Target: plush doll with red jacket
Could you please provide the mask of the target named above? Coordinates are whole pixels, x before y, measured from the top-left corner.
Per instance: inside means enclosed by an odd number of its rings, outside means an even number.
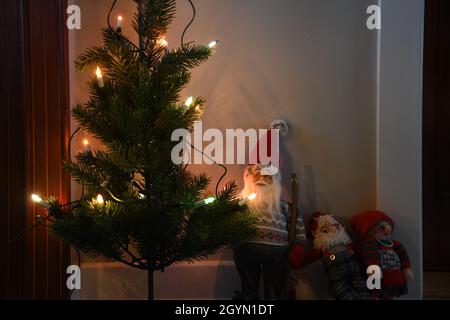
[[[395,240],[393,236],[394,222],[389,216],[380,211],[369,211],[358,214],[351,219],[351,225],[357,234],[361,243],[361,257],[366,268],[373,265],[379,266],[382,272],[381,290],[373,290],[373,299],[390,300],[408,293],[407,283],[413,279],[413,273],[411,269],[411,264],[407,252],[401,243]]]
[[[305,257],[296,267],[305,267],[317,260],[321,259],[328,277],[329,283],[329,292],[332,297],[339,300],[367,300],[371,299],[362,271],[355,254],[352,242],[343,225],[340,224],[333,215],[316,212],[313,216],[309,229],[314,239],[313,244],[313,249],[307,253]]]

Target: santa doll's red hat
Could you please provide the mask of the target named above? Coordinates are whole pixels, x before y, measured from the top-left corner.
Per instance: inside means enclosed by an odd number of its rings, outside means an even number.
[[[257,142],[256,147],[253,148],[250,159],[256,160],[256,164],[261,164],[265,166],[261,171],[261,175],[266,176],[276,176],[279,172],[279,168],[274,166],[274,164],[270,162],[265,164],[261,159],[261,154],[270,159],[272,156],[272,130],[268,128],[267,134],[260,138]]]
[[[360,213],[353,217],[350,222],[351,226],[360,238],[361,239],[366,239],[369,234],[369,231],[378,224],[382,222],[387,222],[391,224],[392,228],[394,227],[394,223],[392,219],[387,215],[383,212],[374,210],[372,211],[368,211]]]
[[[272,155],[272,131],[270,128],[267,132],[267,134],[257,142],[256,153],[257,151],[257,163],[260,164],[262,163],[260,156],[261,149],[263,150],[262,152],[266,151],[267,157],[271,157]],[[265,142],[266,143],[266,147],[264,149],[260,144]]]

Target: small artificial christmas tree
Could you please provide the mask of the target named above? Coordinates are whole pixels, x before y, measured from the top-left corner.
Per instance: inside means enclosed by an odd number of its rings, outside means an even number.
[[[86,150],[76,155],[76,160],[65,163],[65,168],[82,187],[83,193],[80,200],[69,204],[62,204],[58,199],[51,197],[43,200],[34,195],[34,200],[47,207],[52,232],[66,243],[92,256],[102,256],[148,272],[148,298],[154,299],[154,271],[161,271],[174,264],[185,261],[191,262],[205,258],[229,245],[246,239],[254,235],[255,216],[244,206],[239,205],[236,184],[230,183],[221,191],[212,196],[207,190],[211,180],[204,174],[196,175],[189,172],[186,166],[174,164],[171,159],[171,152],[176,143],[171,141],[172,131],[181,128],[192,130],[194,122],[199,120],[204,109],[205,99],[195,98],[184,104],[179,103],[181,90],[189,83],[191,69],[206,61],[214,51],[214,43],[206,46],[187,44],[178,49],[168,50],[164,38],[175,12],[175,0],[135,0],[138,9],[132,25],[140,38],[139,45],[135,45],[118,29],[111,28],[110,22],[103,32],[103,46],[90,48],[77,59],[76,66],[78,70],[97,70],[97,76],[89,84],[91,97],[87,103],[74,108],[73,115],[82,129],[101,141],[106,148],[101,151]]]

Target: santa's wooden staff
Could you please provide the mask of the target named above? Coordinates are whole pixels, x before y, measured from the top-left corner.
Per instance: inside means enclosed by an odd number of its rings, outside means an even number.
[[[294,246],[295,241],[296,229],[296,224],[298,212],[298,181],[297,176],[294,172],[291,177],[291,189],[292,195],[291,216],[290,220],[289,237],[289,242],[292,248],[293,245]]]

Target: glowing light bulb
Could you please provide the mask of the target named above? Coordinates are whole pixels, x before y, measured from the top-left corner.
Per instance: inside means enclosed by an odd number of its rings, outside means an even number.
[[[50,207],[40,196],[36,194],[32,194],[31,198],[34,203],[38,204],[44,208],[47,209],[51,208]]]
[[[216,200],[216,198],[214,197],[209,197],[209,198],[202,200],[196,203],[195,206],[198,208],[203,207],[207,205],[209,205],[215,202]]]
[[[256,199],[257,197],[257,193],[254,193],[252,194],[248,197],[249,202],[250,201],[252,201]]]
[[[97,66],[96,73],[97,78],[99,87],[102,88],[104,87],[104,82],[102,72],[100,68],[100,67]]]
[[[219,42],[220,41],[216,40],[211,42],[208,44],[208,47],[211,49],[217,46]]]
[[[158,39],[157,44],[162,47],[168,47],[169,44],[165,37],[160,37],[162,38]]]
[[[213,197],[212,197],[205,199],[204,202],[207,206],[208,205],[213,203],[217,200]]]
[[[92,151],[90,145],[89,141],[88,139],[84,139],[83,142],[84,149],[83,147],[84,152],[90,152]]]
[[[140,193],[139,194],[139,198],[142,200],[146,199],[146,196],[144,194]]]
[[[248,202],[254,201],[257,197],[257,193],[254,193],[248,196],[248,197],[244,199],[239,202],[239,205],[243,206],[247,204],[248,204]]]
[[[33,202],[40,204],[43,202],[43,199],[39,196],[35,194],[34,195],[33,193],[31,197]]]
[[[200,106],[196,106],[196,108],[195,108],[197,112],[200,111]]]
[[[104,205],[104,199],[102,195],[100,194],[99,193],[96,199],[97,204],[100,205]]]
[[[100,68],[100,67],[97,66],[96,71],[97,78],[99,79],[103,77],[102,72]]]
[[[191,107],[194,102],[194,97],[190,96],[192,97],[190,97],[186,100],[185,105],[187,108]]]
[[[117,18],[117,30],[120,32],[122,28],[123,24],[123,18],[120,14]]]

